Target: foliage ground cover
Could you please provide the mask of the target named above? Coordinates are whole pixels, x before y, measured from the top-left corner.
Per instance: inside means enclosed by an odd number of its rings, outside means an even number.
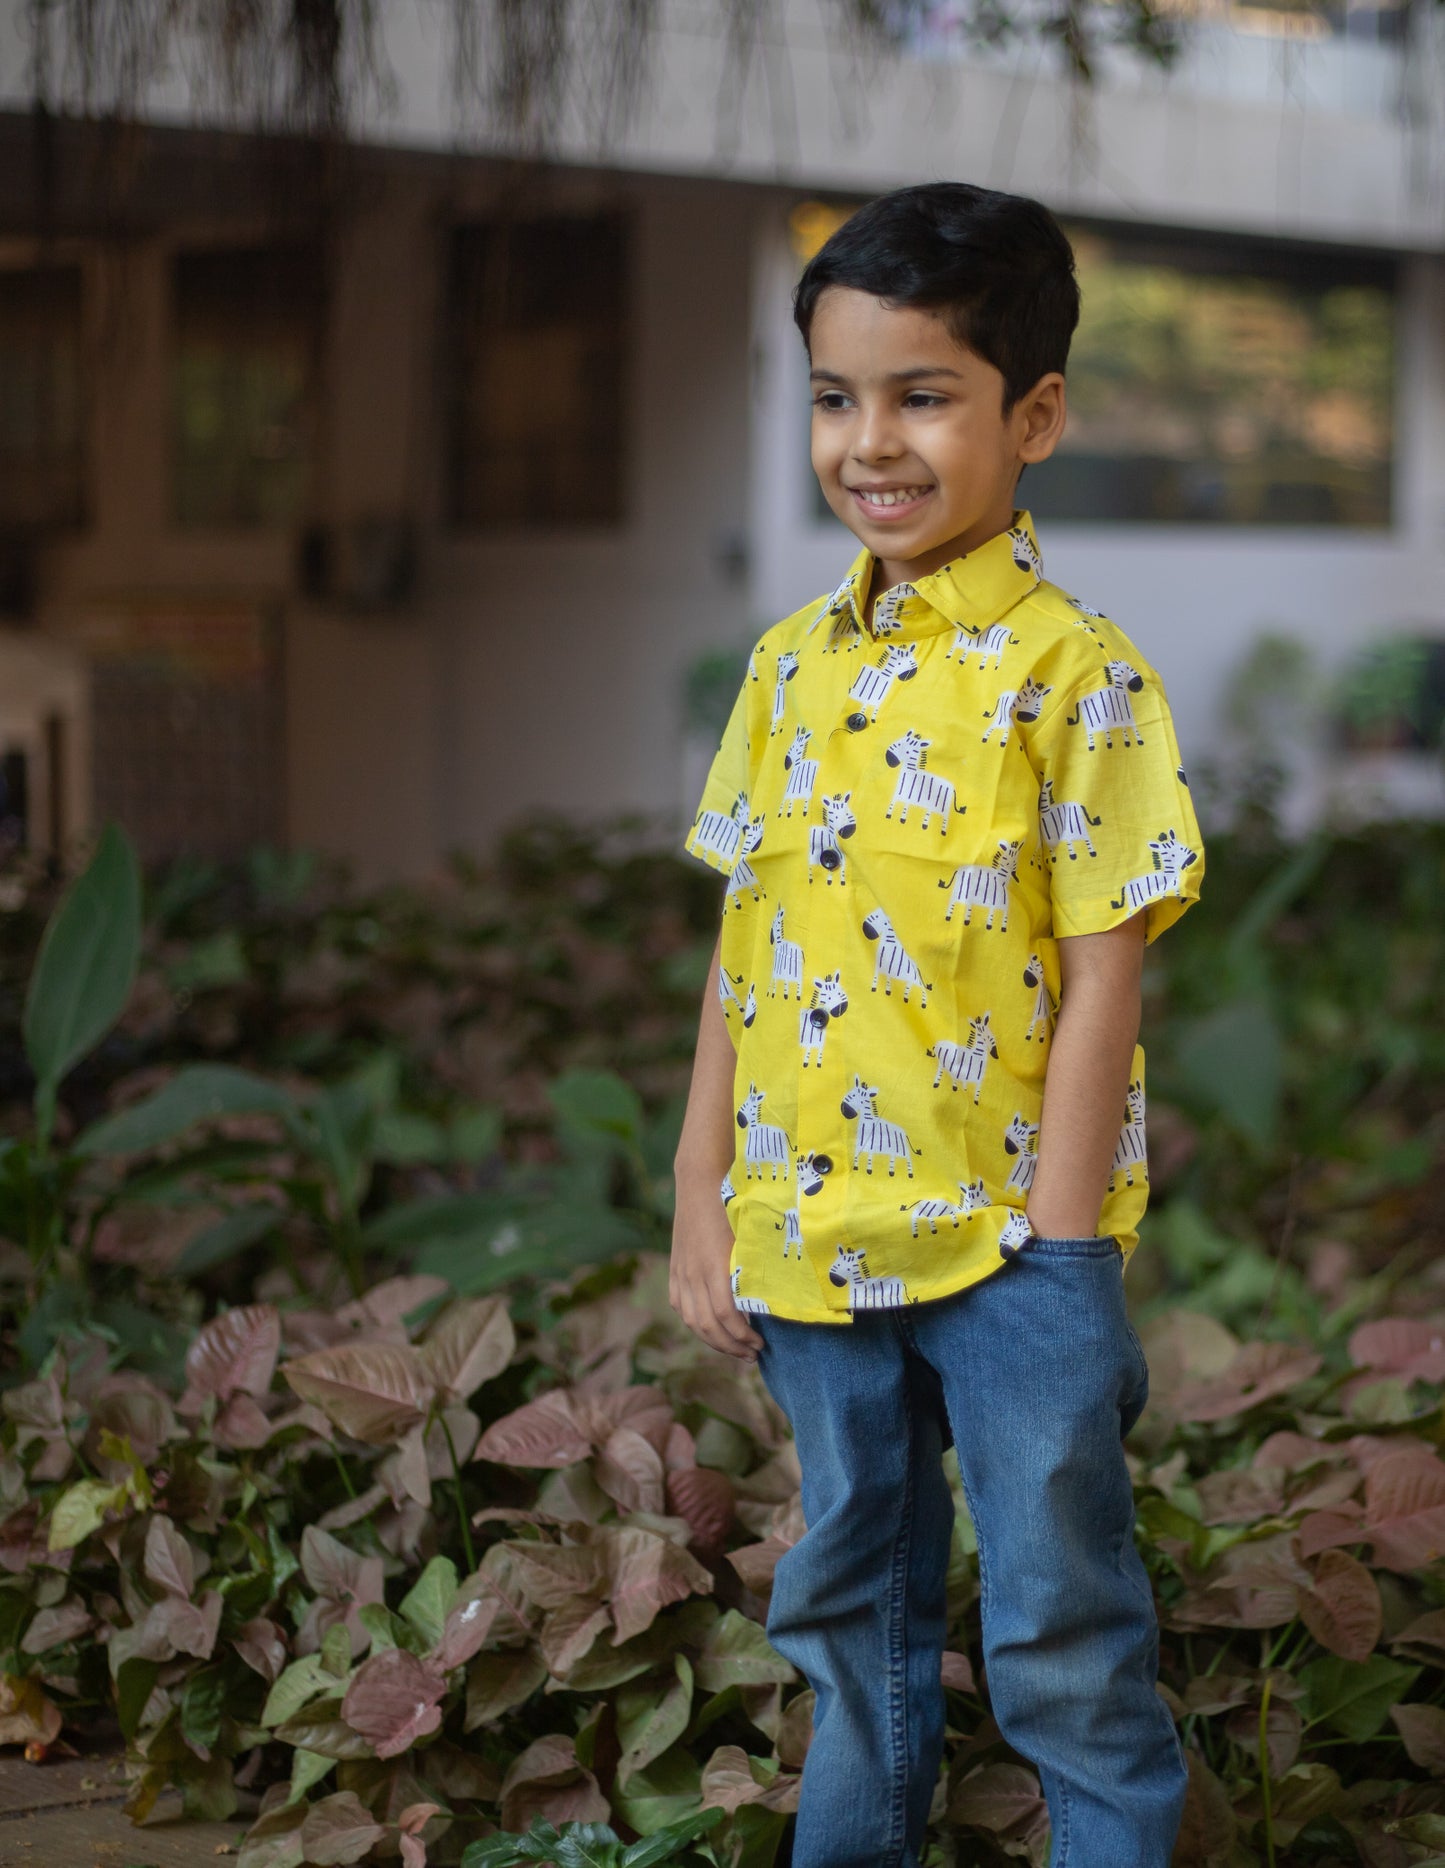
[[[114,832],[58,907],[43,878],[22,878],[0,920],[6,1044],[0,1059],[0,1268],[7,1309],[0,1377],[0,1741],[43,1748],[112,1721],[129,1749],[136,1816],[177,1785],[193,1812],[251,1817],[242,1868],[385,1859],[484,1868],[519,1860],[770,1863],[777,1857],[810,1733],[810,1695],[762,1633],[773,1564],[803,1530],[790,1437],[757,1379],[688,1339],[664,1304],[671,1157],[717,905],[714,883],[682,862],[540,824],[517,831],[491,870],[458,868],[441,890],[362,897],[290,860],[142,877]],[[1438,1004],[1445,835],[1408,825],[1290,847],[1248,820],[1211,857],[1217,887],[1149,958],[1151,1222],[1128,1282],[1153,1372],[1152,1404],[1130,1442],[1142,1546],[1161,1608],[1161,1679],[1192,1765],[1178,1862],[1404,1865],[1445,1859],[1445,1290],[1435,1272],[1445,1043]],[[1045,1861],[1048,1824],[1035,1777],[992,1726],[979,1642],[977,1556],[961,1497],[949,1583],[948,1752],[934,1805],[934,1862]]]

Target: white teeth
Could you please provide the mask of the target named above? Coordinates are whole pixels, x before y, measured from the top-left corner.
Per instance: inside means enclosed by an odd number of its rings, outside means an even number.
[[[930,490],[927,486],[922,486],[879,493],[863,491],[860,496],[868,503],[883,506],[890,506],[911,501],[922,496]]]

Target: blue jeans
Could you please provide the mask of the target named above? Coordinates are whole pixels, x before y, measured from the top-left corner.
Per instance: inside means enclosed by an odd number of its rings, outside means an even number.
[[[749,1316],[764,1341],[759,1371],[795,1429],[807,1533],[778,1563],[766,1629],[775,1647],[798,1667],[816,1692],[813,1741],[804,1768],[793,1868],[915,1868],[943,1751],[945,1705],[939,1675],[953,1506],[940,1461],[950,1425],[978,1543],[984,1659],[991,1710],[1007,1742],[1038,1768],[1052,1823],[1051,1868],[1167,1868],[1181,1815],[1187,1773],[1171,1716],[1155,1690],[1159,1635],[1149,1580],[1133,1541],[1133,1497],[1121,1443],[1147,1399],[1148,1367],[1125,1313],[1120,1250],[1112,1238],[1034,1239],[994,1275],[945,1300],[860,1313],[845,1327]]]

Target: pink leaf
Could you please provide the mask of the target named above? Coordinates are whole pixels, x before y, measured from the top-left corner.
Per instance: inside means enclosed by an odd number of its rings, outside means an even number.
[[[976,1692],[976,1683],[971,1663],[967,1655],[953,1651],[947,1651],[942,1655],[941,1678],[944,1688],[971,1694]]]
[[[403,1832],[399,1838],[401,1857],[403,1868],[426,1868],[427,1858],[426,1846],[418,1836]]]
[[[649,1627],[662,1608],[695,1592],[708,1595],[713,1587],[712,1575],[680,1546],[639,1527],[605,1531],[602,1542],[608,1568],[609,1594],[615,1628],[614,1643],[618,1645]]]
[[[605,1559],[597,1548],[586,1546],[558,1546],[540,1543],[515,1543],[509,1546],[519,1587],[529,1602],[545,1610],[556,1610],[580,1595],[596,1594],[601,1588],[605,1573]]]
[[[420,1835],[431,1818],[441,1812],[441,1805],[434,1802],[423,1802],[419,1801],[411,1804],[402,1809],[397,1820],[399,1829],[403,1835]]]
[[[253,1450],[265,1445],[272,1432],[272,1424],[256,1400],[248,1394],[238,1393],[227,1401],[217,1416],[214,1429],[216,1439],[221,1446],[235,1450]]]
[[[661,1455],[651,1443],[632,1427],[620,1426],[613,1430],[602,1447],[594,1466],[597,1482],[625,1513],[638,1511],[661,1514],[665,1503],[665,1475]]]
[[[1440,1325],[1411,1318],[1385,1318],[1362,1324],[1350,1335],[1348,1348],[1354,1366],[1368,1369],[1378,1375],[1395,1375],[1407,1381],[1420,1380],[1438,1384],[1445,1380],[1445,1334]]]
[[[1252,1342],[1241,1348],[1221,1375],[1182,1386],[1170,1397],[1170,1409],[1182,1420],[1203,1422],[1223,1419],[1288,1391],[1316,1373],[1323,1359],[1317,1354],[1297,1345],[1275,1342]]]
[[[1373,1540],[1376,1565],[1401,1572],[1415,1570],[1436,1559],[1445,1549],[1445,1463],[1431,1455],[1407,1451],[1382,1459],[1370,1467],[1366,1475],[1365,1518],[1368,1534]]]
[[[1297,1590],[1298,1612],[1309,1631],[1322,1646],[1349,1661],[1364,1662],[1373,1651],[1382,1631],[1382,1606],[1378,1587],[1366,1567],[1341,1549],[1327,1549],[1316,1566],[1312,1585]]]
[[[31,1620],[21,1644],[22,1652],[38,1654],[71,1641],[89,1632],[95,1625],[95,1619],[78,1598],[71,1598],[56,1607],[41,1609]]]
[[[446,1691],[446,1681],[410,1652],[394,1647],[374,1655],[364,1662],[347,1688],[342,1707],[342,1719],[371,1744],[379,1759],[394,1757],[441,1726],[440,1702]]]
[[[511,1764],[501,1786],[501,1816],[504,1829],[515,1832],[524,1831],[536,1815],[555,1823],[605,1821],[611,1813],[594,1777],[577,1764],[574,1739],[559,1734],[544,1736],[525,1749]]]
[[[1397,1704],[1391,1707],[1391,1715],[1403,1739],[1407,1754],[1414,1763],[1429,1771],[1435,1777],[1445,1776],[1445,1711],[1431,1704]]]
[[[303,1573],[319,1598],[311,1604],[295,1640],[297,1655],[315,1652],[330,1627],[344,1622],[350,1634],[353,1655],[366,1652],[371,1636],[359,1617],[360,1608],[384,1600],[384,1570],[381,1556],[361,1557],[319,1527],[307,1526],[302,1535],[300,1553]]]
[[[687,1521],[693,1533],[692,1542],[705,1549],[720,1548],[735,1518],[733,1485],[727,1474],[708,1468],[693,1467],[668,1472],[666,1486],[666,1498],[669,1511]]]
[[[515,1334],[503,1296],[464,1300],[449,1307],[431,1328],[421,1352],[436,1386],[449,1401],[462,1402],[508,1366],[515,1349]]]
[[[1353,1501],[1343,1501],[1337,1509],[1315,1511],[1301,1519],[1297,1535],[1299,1553],[1304,1558],[1309,1558],[1330,1547],[1362,1543],[1368,1539],[1361,1522],[1362,1508]]]
[[[957,1785],[947,1807],[950,1820],[1010,1839],[1038,1833],[1047,1819],[1047,1808],[1033,1772],[1017,1764],[1000,1763],[977,1767]]]
[[[232,1644],[242,1659],[269,1684],[275,1682],[286,1663],[286,1643],[279,1626],[266,1617],[257,1617],[243,1624],[232,1638]]]
[[[319,1405],[340,1430],[368,1444],[385,1445],[399,1440],[408,1430],[423,1421],[436,1394],[418,1352],[410,1346],[372,1343],[322,1349],[283,1366],[282,1373],[301,1398]]]
[[[195,1580],[194,1554],[186,1540],[168,1517],[158,1514],[152,1518],[147,1530],[143,1562],[144,1573],[149,1581],[167,1593],[189,1598],[194,1588]]]
[[[254,1305],[235,1308],[205,1325],[191,1345],[186,1358],[187,1389],[178,1406],[183,1414],[198,1414],[205,1399],[212,1396],[224,1401],[239,1391],[258,1397],[269,1389],[280,1344],[280,1315],[272,1305]]]
[[[335,1323],[347,1332],[347,1341],[376,1340],[379,1334],[387,1341],[401,1342],[406,1340],[404,1317],[430,1302],[447,1294],[450,1288],[445,1280],[430,1274],[404,1274],[385,1280],[335,1311]]]
[[[306,1862],[329,1868],[333,1865],[359,1863],[385,1837],[385,1829],[373,1820],[354,1792],[346,1791],[326,1797],[307,1811],[300,1833]]]
[[[566,1391],[552,1391],[500,1418],[481,1437],[474,1456],[500,1464],[536,1468],[562,1468],[587,1457],[592,1449],[592,1441],[579,1421],[574,1401]]]
[[[611,1618],[608,1607],[590,1597],[577,1597],[568,1600],[546,1616],[539,1634],[539,1643],[549,1672],[558,1679],[565,1679],[576,1663],[588,1653],[599,1634],[609,1625]]]

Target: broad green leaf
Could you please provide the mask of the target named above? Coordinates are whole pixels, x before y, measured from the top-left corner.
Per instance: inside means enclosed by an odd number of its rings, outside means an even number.
[[[617,1868],[621,1855],[621,1842],[610,1826],[601,1823],[567,1824],[562,1832],[560,1841],[553,1846],[556,1868]]]
[[[639,1137],[643,1124],[643,1105],[637,1091],[622,1078],[610,1072],[573,1068],[548,1085],[548,1098],[561,1117],[579,1128],[635,1142]]]
[[[139,1731],[142,1717],[156,1682],[159,1670],[158,1663],[140,1658],[130,1658],[122,1663],[118,1670],[115,1685],[116,1714],[123,1736],[132,1741]]]
[[[49,1528],[48,1547],[53,1552],[73,1549],[101,1525],[108,1510],[123,1509],[131,1493],[127,1483],[115,1485],[97,1479],[84,1479],[79,1481],[62,1494],[52,1511]]]
[[[138,967],[142,927],[140,869],[132,846],[120,827],[108,823],[84,872],[70,885],[46,925],[29,982],[22,1019],[23,1044],[37,1080],[37,1116],[42,1137],[49,1139],[57,1088],[68,1070],[110,1030],[125,1009]]]
[[[93,1124],[73,1144],[74,1152],[89,1157],[146,1153],[185,1133],[196,1124],[226,1116],[261,1113],[295,1117],[297,1105],[285,1091],[253,1073],[228,1065],[203,1064],[185,1067],[151,1096]]]
[[[735,1610],[728,1610],[709,1633],[699,1656],[696,1669],[697,1684],[706,1692],[716,1693],[731,1685],[746,1685],[793,1681],[797,1677],[794,1669],[769,1643],[764,1629]]]
[[[1302,1668],[1299,1678],[1305,1690],[1305,1708],[1309,1723],[1325,1722],[1355,1743],[1363,1743],[1383,1730],[1392,1705],[1402,1701],[1423,1670],[1376,1655],[1361,1664],[1328,1654]]]
[[[626,1783],[615,1788],[611,1799],[614,1813],[645,1838],[679,1821],[697,1813],[701,1795],[701,1767],[688,1751],[678,1745]]]
[[[1283,1075],[1283,1042],[1271,997],[1239,997],[1181,1026],[1175,1041],[1175,1065],[1193,1096],[1223,1117],[1252,1152],[1264,1155],[1273,1145],[1278,1121]]]
[[[267,1727],[277,1727],[287,1721],[321,1693],[336,1691],[336,1679],[327,1666],[321,1654],[313,1653],[291,1663],[277,1678],[270,1690],[261,1715],[261,1723]]]
[[[625,1688],[618,1693],[615,1704],[618,1738],[623,1750],[617,1766],[617,1781],[624,1782],[653,1762],[685,1734],[691,1715],[693,1691],[693,1669],[684,1655],[675,1656],[673,1678],[661,1683],[654,1681]]]
[[[226,1666],[211,1666],[192,1673],[186,1681],[181,1698],[180,1728],[189,1745],[199,1750],[208,1750],[216,1744],[229,1693],[233,1691],[236,1684],[234,1674]]]
[[[448,1610],[457,1590],[458,1578],[455,1564],[444,1555],[432,1558],[399,1606],[400,1614],[431,1647],[440,1641]]]
[[[671,1824],[644,1837],[626,1850],[622,1858],[623,1868],[653,1868],[674,1858],[676,1851],[708,1832],[724,1819],[724,1811],[719,1808],[710,1808]]]
[[[336,1760],[299,1747],[293,1754],[290,1788],[287,1800],[287,1804],[295,1804],[304,1799],[313,1787],[335,1768]]]
[[[196,1276],[228,1261],[275,1229],[283,1217],[279,1209],[268,1201],[235,1208],[190,1241],[174,1265],[175,1276],[185,1278]]]

